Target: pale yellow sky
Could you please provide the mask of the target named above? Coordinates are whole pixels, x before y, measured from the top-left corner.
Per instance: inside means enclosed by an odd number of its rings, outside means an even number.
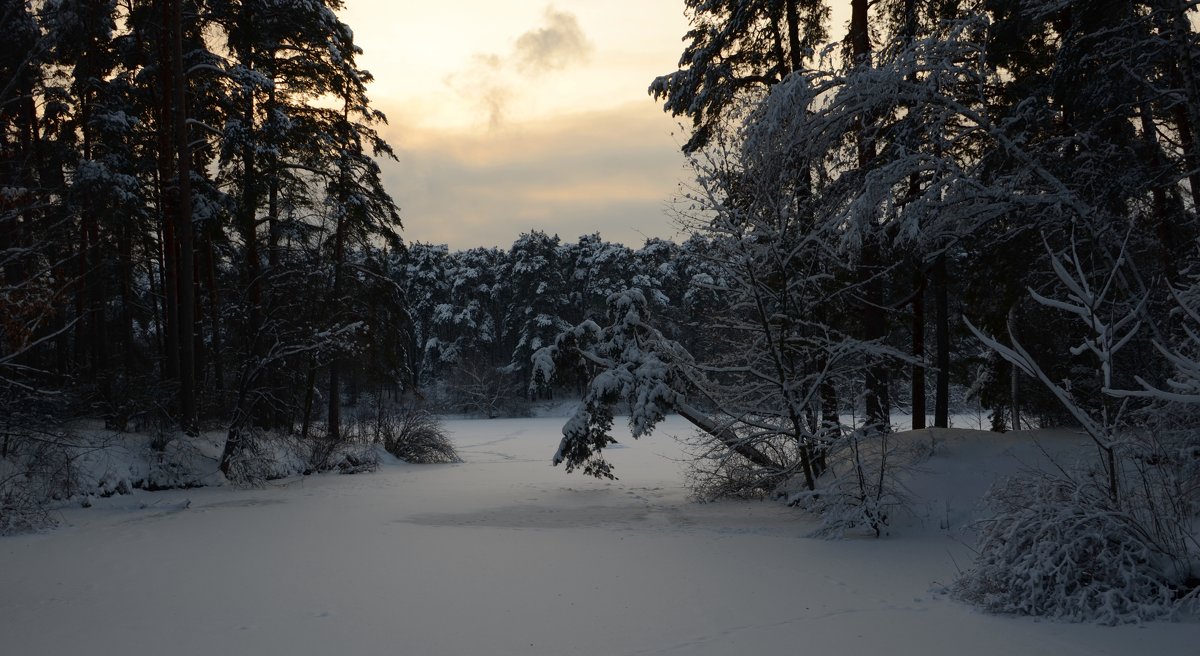
[[[539,229],[572,241],[580,235],[598,231],[607,239],[638,247],[646,237],[678,238],[676,226],[664,211],[688,175],[680,148],[679,126],[646,94],[653,77],[676,70],[687,28],[682,0],[446,0],[420,3],[389,0],[347,0],[342,16],[364,51],[359,63],[375,75],[370,98],[391,120],[382,132],[396,150],[400,161],[383,163],[386,186],[402,209],[405,240],[447,243],[453,248],[499,245],[506,248],[522,232]]]

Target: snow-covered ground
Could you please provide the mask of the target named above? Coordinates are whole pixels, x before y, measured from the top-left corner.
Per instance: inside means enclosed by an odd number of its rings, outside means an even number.
[[[830,654],[997,655],[1196,654],[1200,625],[1180,622],[1113,628],[984,615],[940,592],[972,558],[964,525],[976,516],[979,496],[993,477],[1041,457],[1028,435],[926,430],[905,439],[934,443],[934,455],[913,474],[914,515],[898,518],[886,539],[815,540],[805,537],[815,526],[800,513],[771,502],[692,504],[681,485],[680,447],[668,434],[687,435],[687,425],[673,417],[653,436],[610,451],[619,481],[596,481],[549,466],[562,418],[455,420],[448,423],[466,463],[442,466],[386,465],[375,474],[297,478],[250,490],[215,488],[118,496],[62,511],[62,528],[41,534],[0,539],[0,654],[412,654]],[[1074,439],[1059,434],[1043,442],[1048,450],[1065,449]]]

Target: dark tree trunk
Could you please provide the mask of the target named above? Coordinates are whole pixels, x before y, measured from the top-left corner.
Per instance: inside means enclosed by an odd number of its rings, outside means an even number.
[[[1012,421],[1012,430],[1021,430],[1021,419],[1019,389],[1019,378],[1020,370],[1016,365],[1010,363],[1010,393]],[[1010,335],[1015,340],[1017,320],[1017,305],[1015,304],[1010,307],[1007,317],[1007,327]]]
[[[176,223],[178,219],[177,196],[171,188],[176,182],[177,155],[172,136],[171,127],[174,121],[173,103],[176,80],[172,64],[174,47],[172,38],[160,35],[158,55],[160,91],[157,124],[158,207],[162,229],[161,251],[162,255],[164,319],[164,368],[167,380],[178,381],[180,373],[179,286],[178,275]],[[173,17],[172,0],[159,0],[162,31],[169,35]]]
[[[881,343],[887,336],[887,320],[884,307],[885,292],[883,270],[882,238],[879,225],[864,226],[866,233],[858,272],[864,298],[862,304],[863,335],[866,340]],[[881,356],[873,355],[865,374],[865,387],[866,423],[874,430],[888,431],[890,426],[890,405],[888,385],[889,374],[886,363]],[[851,43],[853,67],[871,67],[871,51],[867,0],[852,0],[852,12],[849,39]],[[868,133],[867,117],[860,117],[856,124],[859,167],[862,172],[868,170],[876,156],[876,148]]]
[[[327,415],[327,439],[331,442],[337,442],[341,440],[340,427],[341,412],[340,371],[340,364],[335,357],[330,363],[328,369],[329,381]]]
[[[269,159],[268,184],[268,205],[267,209],[268,231],[268,262],[269,270],[273,272],[277,270],[281,263],[280,240],[282,227],[280,223],[279,208],[280,174],[278,153],[273,152]],[[267,114],[273,119],[277,105],[275,88],[273,85],[268,94]],[[272,126],[271,138],[276,139],[280,138],[274,131]]]
[[[949,378],[950,356],[950,332],[948,290],[949,281],[945,254],[938,256],[935,265],[935,311],[936,333],[936,385],[934,426],[945,428],[949,426]]]
[[[120,314],[120,335],[123,364],[127,376],[133,375],[138,367],[134,334],[133,285],[133,275],[134,271],[132,247],[133,230],[128,222],[124,222],[119,229],[118,235],[119,251],[118,273],[119,277],[121,309]]]
[[[917,363],[912,366],[911,396],[912,402],[912,429],[922,429],[926,427],[926,397],[925,386],[926,382],[925,347],[925,293],[926,283],[924,271],[918,265],[916,272],[915,288],[912,303],[912,326],[913,356]]]
[[[205,316],[204,259],[204,248],[201,244],[198,254],[193,243],[193,270],[192,274],[193,288],[193,354],[194,378],[196,382],[197,408],[202,404],[205,384],[208,380],[206,364],[209,358],[204,335],[206,317]]]
[[[165,381],[174,379],[169,369],[168,346],[169,341],[168,332],[169,328],[167,294],[167,276],[165,262],[165,245],[164,222],[160,220],[153,233],[147,235],[146,249],[151,255],[147,273],[154,314],[155,342],[159,356],[160,378]],[[161,201],[163,195],[161,181],[158,185],[157,198]]]
[[[206,241],[206,285],[208,290],[211,338],[212,343],[210,354],[213,370],[213,388],[219,397],[223,395],[225,382],[222,354],[222,338],[220,322],[220,302],[219,291],[216,284],[216,260],[213,243],[213,239],[210,234]]]
[[[87,316],[88,307],[89,275],[88,267],[90,247],[88,240],[90,234],[85,225],[81,223],[79,229],[76,278],[74,282],[75,292],[75,311],[76,323],[74,327],[75,343],[75,369],[81,371],[87,366],[88,358],[87,349],[88,341],[86,337],[84,316]]]
[[[182,0],[171,0],[171,21],[172,74],[173,118],[177,178],[176,191],[177,228],[180,254],[178,265],[179,275],[178,285],[180,370],[180,424],[189,432],[196,431],[195,372],[194,346],[195,332],[194,309],[194,269],[191,185],[191,161],[187,127],[186,80],[183,67],[182,44]]]
[[[800,19],[797,4],[797,0],[786,0],[786,12],[788,35],[789,53],[788,51],[789,58],[790,72],[795,72],[801,70],[802,60],[802,55],[800,43]]]
[[[1148,100],[1143,100],[1139,110],[1141,126],[1146,149],[1152,164],[1152,179],[1156,180],[1152,190],[1152,199],[1154,216],[1155,234],[1159,243],[1159,259],[1168,283],[1174,283],[1178,277],[1178,268],[1175,261],[1175,231],[1168,208],[1167,192],[1165,180],[1170,179],[1169,168],[1159,143],[1157,130],[1152,113],[1151,104]]]
[[[329,385],[327,423],[327,438],[334,443],[341,440],[340,430],[341,402],[340,375],[341,363],[335,354],[329,365]],[[331,307],[338,308],[342,301],[342,262],[344,258],[346,218],[343,214],[339,214],[335,231],[334,261],[333,281],[331,299]]]
[[[316,363],[310,358],[308,365],[308,369],[306,378],[305,397],[302,420],[301,437],[301,441],[306,441],[310,432],[311,421],[316,384]]]
[[[914,271],[914,288],[912,304],[912,328],[913,356],[916,362],[912,367],[911,375],[912,429],[922,429],[926,427],[926,388],[925,335],[925,305],[926,275],[923,262],[918,262]],[[916,0],[904,0],[904,29],[906,40],[910,45],[915,42],[918,28]],[[920,177],[915,173],[909,177],[908,202],[914,201],[919,195],[921,191]],[[917,76],[915,72],[908,77],[911,82],[917,82]]]
[[[1194,29],[1191,20],[1190,3],[1183,0],[1172,0],[1167,15],[1167,25],[1164,30],[1169,36],[1173,50],[1170,74],[1172,85],[1183,90],[1184,102],[1175,105],[1175,118],[1187,168],[1194,211],[1200,212],[1200,146],[1196,143],[1195,130],[1200,123],[1200,81],[1194,61],[1194,50],[1191,44]]]
[[[247,355],[252,358],[257,357],[262,346],[259,342],[264,320],[262,313],[263,295],[263,285],[257,229],[257,209],[259,185],[256,154],[254,141],[258,137],[254,133],[256,106],[254,94],[247,88],[242,99],[241,118],[244,128],[247,132],[241,145],[242,175],[237,221],[244,243],[244,277],[243,288],[247,294],[245,300],[248,307],[246,329]],[[239,60],[248,68],[254,69],[255,54],[248,43],[239,43],[237,47]],[[243,10],[242,20],[245,25],[253,24],[248,4]]]

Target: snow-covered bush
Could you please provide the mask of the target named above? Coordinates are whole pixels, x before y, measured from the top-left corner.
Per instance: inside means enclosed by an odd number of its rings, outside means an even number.
[[[767,468],[728,448],[726,444],[714,439],[711,433],[698,429],[691,438],[683,440],[689,458],[684,464],[684,479],[693,499],[703,503],[724,499],[758,499],[775,498],[788,479],[787,475],[777,469]],[[753,443],[758,452],[776,463],[795,463],[799,461],[798,445],[794,439],[781,435],[766,437],[749,435],[745,428],[726,420],[720,427]]]
[[[457,364],[444,382],[444,406],[453,412],[462,412],[486,418],[529,416],[529,401],[518,378],[503,367],[490,366],[480,361],[468,361]]]
[[[1039,476],[1009,479],[993,489],[988,498],[998,515],[982,524],[979,555],[973,568],[965,572],[953,586],[956,596],[990,611],[1112,624],[1136,622],[1172,617],[1186,604],[1195,602],[1195,593],[1182,588],[1187,580],[1187,571],[1171,553],[1161,545],[1138,518],[1115,505],[1103,485],[1061,477]]]
[[[821,472],[812,491],[807,487],[803,476],[795,471],[774,471],[758,466],[714,441],[709,434],[700,432],[687,443],[690,460],[685,463],[685,481],[695,499],[704,502],[726,499],[772,499],[813,512],[821,521],[814,534],[819,537],[841,537],[852,531],[870,531],[880,535],[895,512],[905,506],[906,496],[901,478],[917,462],[929,456],[928,442],[898,444],[889,433],[858,429],[831,440],[821,452]],[[762,453],[777,463],[800,463],[797,441],[781,434],[768,439],[750,435],[742,428],[739,432]]]
[[[55,501],[69,498],[79,491],[80,485],[72,447],[73,435],[65,432],[49,431],[16,430],[5,435],[3,457],[0,457],[0,535],[33,531],[55,525],[50,506]]]
[[[342,430],[338,440],[330,439],[327,433],[319,431],[311,435],[300,443],[300,453],[304,460],[302,473],[333,472],[352,474],[374,471],[378,468],[379,460],[377,451],[373,448],[366,422],[359,420],[354,420],[342,426]]]
[[[794,483],[780,494],[789,504],[805,508],[819,515],[820,525],[813,534],[818,537],[842,537],[852,532],[872,531],[876,536],[881,535],[896,514],[909,508],[909,498],[904,481],[917,465],[932,453],[931,442],[924,440],[901,440],[892,434],[858,428],[830,444],[826,458],[827,466],[814,491]]]
[[[51,515],[45,498],[39,494],[41,485],[36,484],[28,472],[23,471],[11,460],[0,460],[0,536],[34,531],[54,525],[54,521]]]
[[[404,408],[397,411],[380,413],[373,421],[370,427],[372,440],[376,443],[382,444],[386,451],[396,457],[409,463],[428,464],[462,462],[437,416],[423,409]]]
[[[134,481],[134,485],[151,491],[169,489],[182,489],[205,486],[214,469],[212,456],[201,451],[196,440],[180,432],[164,437],[155,438],[161,443],[147,448],[144,455],[147,465],[145,479]]]
[[[288,475],[286,465],[280,457],[281,451],[278,447],[281,441],[256,430],[247,430],[242,433],[240,448],[230,457],[225,475],[228,481],[236,485],[253,487],[260,486],[268,481]]]

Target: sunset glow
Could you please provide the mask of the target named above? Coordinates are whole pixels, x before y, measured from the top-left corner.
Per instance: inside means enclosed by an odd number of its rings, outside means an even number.
[[[538,229],[569,239],[599,230],[606,239],[638,246],[646,236],[672,237],[677,229],[664,211],[685,173],[677,125],[645,91],[653,77],[675,69],[687,26],[681,2],[563,0],[548,6],[543,0],[496,2],[391,3],[385,0],[351,0],[342,14],[365,52],[360,63],[375,75],[371,99],[391,120],[383,130],[400,161],[384,163],[387,187],[402,208],[406,240],[448,243],[453,248],[508,244],[522,232]]]

